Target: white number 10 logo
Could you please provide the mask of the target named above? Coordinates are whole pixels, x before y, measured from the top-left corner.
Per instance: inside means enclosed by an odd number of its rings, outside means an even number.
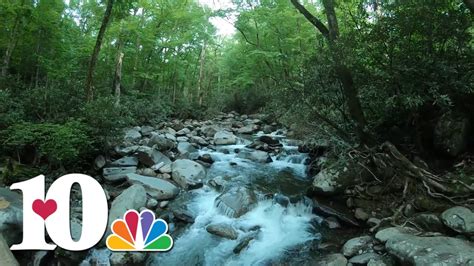
[[[81,174],[70,174],[61,177],[54,181],[50,187],[45,198],[45,177],[41,175],[26,181],[12,184],[9,189],[16,190],[21,190],[23,195],[23,239],[21,243],[11,247],[11,250],[54,250],[57,245],[64,249],[74,251],[79,251],[89,249],[99,242],[103,235],[107,226],[108,214],[108,207],[105,194],[101,186],[96,180],[89,176]],[[71,237],[70,222],[70,193],[71,189],[74,184],[79,184],[82,194],[82,230],[80,239],[76,241]],[[45,227],[51,239],[56,245],[47,243],[45,239]]]

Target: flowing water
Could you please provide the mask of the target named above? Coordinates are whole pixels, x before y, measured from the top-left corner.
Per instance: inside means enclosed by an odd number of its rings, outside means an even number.
[[[178,233],[171,230],[171,234],[174,239],[174,248],[168,252],[152,254],[146,263],[150,265],[265,265],[290,259],[294,260],[295,255],[291,252],[300,249],[310,241],[317,240],[321,237],[312,230],[312,224],[319,218],[312,214],[312,206],[296,200],[285,207],[275,202],[269,195],[278,194],[296,198],[304,194],[310,182],[306,174],[306,168],[307,155],[298,152],[297,146],[291,146],[283,135],[274,133],[269,136],[278,138],[283,145],[282,150],[278,155],[272,156],[273,163],[258,163],[238,157],[238,152],[245,150],[250,150],[244,147],[252,140],[240,138],[238,144],[217,146],[216,150],[205,148],[198,151],[199,155],[210,154],[215,161],[207,172],[207,178],[203,187],[186,193],[191,198],[186,201],[186,207],[195,217],[194,223]],[[225,187],[245,186],[256,193],[258,202],[250,211],[238,218],[232,218],[226,215],[226,210],[215,205],[215,199],[222,193],[206,185],[207,181],[217,177],[225,180]],[[238,232],[239,236],[236,240],[232,240],[211,235],[206,230],[206,226],[211,223],[224,223],[232,225]],[[232,251],[241,241],[250,236],[255,238],[238,255]],[[107,255],[105,251],[101,252],[95,251],[96,261]],[[255,137],[263,135],[259,133]]]

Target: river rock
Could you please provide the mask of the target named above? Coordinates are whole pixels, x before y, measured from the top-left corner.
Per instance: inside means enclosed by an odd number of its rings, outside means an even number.
[[[372,247],[371,246],[374,241],[374,239],[370,236],[363,236],[355,238],[354,238],[347,241],[344,245],[342,249],[342,253],[347,257],[352,257],[360,252],[365,252],[370,251]]]
[[[369,219],[369,215],[362,209],[360,208],[356,208],[354,215],[358,220],[365,221]]]
[[[94,169],[99,170],[103,168],[106,164],[106,160],[104,156],[102,155],[100,155],[96,157],[94,161]]]
[[[188,128],[184,128],[176,132],[176,136],[185,136],[191,133],[191,130]]]
[[[435,147],[440,151],[452,156],[457,156],[466,149],[468,143],[470,126],[470,122],[468,118],[460,114],[450,113],[445,113],[439,120],[434,130],[434,143]]]
[[[197,150],[191,143],[187,142],[179,142],[177,146],[177,148],[178,152],[182,155],[189,155],[189,154],[197,152]]]
[[[142,136],[140,132],[139,133],[140,128],[133,128],[125,131],[124,141],[134,142],[138,141]]]
[[[398,234],[392,232],[392,234],[386,243],[386,248],[388,252],[402,261],[402,264],[421,265],[471,265],[474,261],[474,245],[466,241],[460,239],[449,237],[440,236],[432,237],[421,237],[399,232]]]
[[[280,142],[276,139],[273,138],[269,136],[263,135],[264,136],[260,136],[259,139],[260,141],[269,145],[276,146],[276,145],[280,145]]]
[[[172,167],[172,179],[177,183],[184,189],[192,189],[197,188],[202,186],[203,179],[206,177],[206,172],[203,166],[193,161],[186,159],[180,159],[173,162]]]
[[[247,125],[238,129],[237,132],[240,134],[251,134],[258,130],[259,127],[258,126],[253,124],[248,124],[250,125]]]
[[[215,136],[216,133],[222,129],[216,125],[208,125],[200,128],[201,133],[205,136],[207,137],[211,137]]]
[[[234,240],[238,238],[238,233],[231,225],[223,223],[219,223],[217,224],[213,224],[209,225],[206,227],[206,231],[211,234],[221,237],[229,239]]]
[[[135,174],[128,174],[127,177],[128,182],[133,185],[135,184],[139,184],[143,186],[148,194],[153,198],[159,200],[163,200],[172,199],[176,197],[179,192],[179,188],[174,185],[170,182],[165,180],[153,177],[146,176]]]
[[[214,144],[217,145],[232,145],[237,143],[237,138],[233,133],[226,131],[219,131],[214,134]]]
[[[151,134],[154,130],[155,129],[151,126],[142,126],[140,132],[143,136],[151,136]]]
[[[213,164],[214,162],[214,161],[211,155],[209,154],[203,154],[198,157],[198,161],[199,160],[205,163],[209,164]]]
[[[313,212],[318,215],[325,217],[336,217],[338,220],[347,225],[356,226],[360,226],[360,224],[347,213],[347,214],[342,211],[340,211],[320,203],[315,199],[312,200],[313,208]]]
[[[176,142],[173,140],[166,137],[165,135],[161,134],[153,134],[148,144],[148,146],[155,146],[161,151],[171,150],[172,149],[176,147]]]
[[[397,237],[401,235],[409,234],[413,234],[420,233],[416,230],[408,227],[391,227],[380,230],[376,233],[375,238],[379,241],[384,243],[390,239],[396,238]]]
[[[249,245],[251,241],[255,239],[256,235],[257,234],[250,234],[250,235],[243,237],[237,245],[233,250],[234,255],[235,254],[238,254]]]
[[[358,255],[357,255],[349,259],[349,263],[351,263],[354,265],[367,265],[367,263],[371,260],[380,260],[381,258],[381,256],[380,255],[373,252],[369,252]]]
[[[126,156],[114,161],[110,163],[110,166],[117,167],[125,167],[134,166],[134,167],[138,166],[138,158],[131,156]]]
[[[445,228],[439,217],[437,215],[428,213],[421,213],[419,214],[418,214],[413,217],[413,221],[422,229],[429,232],[444,232]]]
[[[209,144],[205,139],[199,136],[193,136],[190,138],[190,142],[193,143],[197,144],[201,146],[208,146]]]
[[[21,242],[21,239],[17,239],[21,236],[23,225],[23,206],[22,199],[21,195],[10,190],[6,188],[0,188],[0,232],[6,240],[9,245]]]
[[[342,227],[337,219],[338,218],[333,217],[328,217],[323,220],[322,225],[330,229],[337,229]]]
[[[251,190],[245,187],[232,187],[217,197],[215,201],[215,205],[220,212],[230,217],[236,218],[243,215],[253,208],[257,201],[255,193]]]
[[[1,233],[0,234],[0,259],[1,265],[10,266],[18,266],[20,265],[10,250],[9,245],[6,241]]]
[[[146,253],[138,252],[113,252],[110,256],[110,265],[114,266],[125,265],[137,265],[142,264],[145,262],[147,254]]]
[[[442,213],[441,218],[444,224],[455,231],[460,233],[470,235],[474,235],[474,212],[467,208],[461,206],[457,206],[447,210]]]
[[[346,188],[357,184],[366,179],[370,174],[366,169],[355,162],[347,162],[343,160],[338,160],[329,166],[323,169],[314,177],[313,182],[313,190],[316,194],[325,195],[333,195],[343,193]]]
[[[134,173],[137,171],[137,167],[111,167],[107,168],[103,168],[103,176],[107,181],[114,182],[121,181],[126,179],[127,174]]]
[[[320,266],[346,266],[347,264],[347,259],[342,254],[336,253],[337,254],[332,254],[326,255],[322,257],[319,259],[318,260],[315,265]]]
[[[243,150],[245,151],[241,151],[238,153],[238,157],[260,163],[268,163],[272,162],[272,158],[270,156],[267,152],[257,150],[251,151],[247,151]]]
[[[165,155],[159,151],[145,146],[141,146],[138,150],[137,149],[136,156],[141,163],[146,166],[149,167],[153,166],[160,163],[167,164],[171,164],[171,160]]]

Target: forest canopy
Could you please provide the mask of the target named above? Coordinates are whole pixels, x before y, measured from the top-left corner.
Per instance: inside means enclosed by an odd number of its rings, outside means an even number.
[[[67,132],[72,125],[88,136],[90,141],[86,141],[81,137],[67,145],[70,150],[50,160],[61,161],[66,154],[92,153],[110,144],[117,131],[127,126],[152,124],[170,117],[197,118],[221,111],[236,111],[240,113],[264,112],[308,137],[323,134],[343,143],[372,145],[387,140],[415,146],[419,150],[430,149],[433,128],[440,116],[448,113],[472,119],[474,100],[473,1],[396,1],[362,0],[341,1],[329,0],[233,0],[227,9],[217,9],[198,1],[146,0],[113,0],[93,1],[71,0],[6,0],[0,2],[0,53],[1,57],[0,92],[0,128],[3,140],[23,140],[25,136],[15,136],[43,127],[60,137],[70,138],[70,134],[60,134],[56,131]],[[234,25],[235,33],[229,36],[219,35],[211,17]],[[25,141],[9,148],[43,147],[44,143]]]

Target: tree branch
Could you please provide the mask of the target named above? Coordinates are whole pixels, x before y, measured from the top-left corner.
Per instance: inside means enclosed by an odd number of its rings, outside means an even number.
[[[301,4],[300,4],[298,0],[290,0],[291,2],[300,13],[312,24],[323,34],[323,36],[329,40],[329,31],[327,27],[317,18],[312,14]]]

